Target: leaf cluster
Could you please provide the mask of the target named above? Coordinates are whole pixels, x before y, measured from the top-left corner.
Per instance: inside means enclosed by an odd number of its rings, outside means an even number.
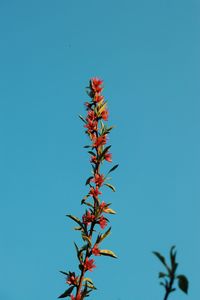
[[[178,265],[176,258],[177,251],[175,250],[175,246],[172,246],[170,250],[169,256],[170,258],[170,262],[171,263],[167,264],[165,257],[158,252],[154,251],[153,252],[153,253],[160,261],[165,268],[165,272],[159,272],[158,277],[162,279],[163,280],[159,283],[165,288],[166,293],[164,299],[167,299],[168,295],[176,290],[175,286],[174,288],[174,283],[177,282],[180,290],[187,294],[188,292],[189,283],[187,278],[186,276],[181,274],[177,275],[177,271]]]

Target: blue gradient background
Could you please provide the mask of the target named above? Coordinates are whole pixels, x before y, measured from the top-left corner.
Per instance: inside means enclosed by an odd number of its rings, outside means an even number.
[[[113,175],[113,182],[117,189],[116,194],[106,190],[104,201],[111,201],[119,214],[111,218],[113,229],[112,235],[104,244],[104,248],[110,248],[118,254],[119,260],[108,258],[97,258],[97,269],[92,276],[99,290],[90,297],[96,300],[163,300],[163,291],[158,282],[157,273],[163,268],[150,252],[154,249],[166,255],[171,245],[176,244],[178,251],[179,271],[187,275],[191,282],[188,298],[178,290],[170,299],[187,299],[196,300],[200,298],[198,273],[200,268],[200,240],[199,236],[200,192],[200,141],[199,137],[200,125],[200,83],[200,2],[196,0],[126,0],[122,1],[94,0],[42,0],[28,1],[0,0],[0,137],[1,141],[0,154],[0,229],[0,300],[53,300],[66,289],[64,278],[58,271],[76,268],[76,262],[73,241],[79,241],[79,233],[72,231],[73,223],[65,217],[66,212],[81,216],[80,199],[87,191],[84,183],[91,171],[87,154],[83,146],[86,142],[81,121],[76,117],[79,113],[84,114],[83,104],[87,99],[85,88],[90,77],[99,76],[105,80],[105,94],[109,102],[110,124],[116,126],[110,137],[114,163],[119,163],[120,167]]]

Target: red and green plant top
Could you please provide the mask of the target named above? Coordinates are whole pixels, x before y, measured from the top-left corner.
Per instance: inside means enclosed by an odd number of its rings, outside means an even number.
[[[66,282],[69,286],[67,290],[57,298],[64,298],[69,297],[73,300],[82,300],[86,297],[88,297],[91,292],[96,289],[91,279],[87,277],[88,271],[92,271],[96,267],[96,263],[94,257],[104,255],[116,258],[116,256],[113,251],[101,248],[101,242],[111,233],[111,227],[108,228],[108,214],[115,214],[115,211],[110,207],[112,203],[107,203],[101,200],[102,194],[102,187],[106,186],[115,192],[114,186],[107,182],[111,179],[107,176],[119,166],[115,164],[107,173],[106,175],[101,172],[101,167],[104,162],[108,163],[112,163],[112,155],[110,151],[111,146],[107,144],[109,134],[113,127],[109,127],[104,123],[108,121],[108,115],[107,102],[102,94],[103,86],[103,81],[98,78],[92,78],[89,83],[89,86],[87,91],[90,101],[86,102],[85,105],[87,113],[86,117],[79,116],[84,123],[85,131],[90,140],[90,145],[83,147],[89,149],[90,161],[92,169],[92,175],[86,180],[86,184],[88,187],[88,194],[82,199],[81,204],[86,206],[86,208],[81,219],[72,215],[66,215],[79,225],[74,229],[80,231],[83,244],[80,248],[75,242],[75,247],[77,255],[79,268],[80,271],[78,275],[71,271],[67,272],[59,271],[67,277]]]

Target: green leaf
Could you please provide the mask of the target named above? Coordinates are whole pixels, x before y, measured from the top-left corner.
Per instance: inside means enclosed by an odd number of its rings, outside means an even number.
[[[79,114],[79,118],[85,123],[87,123],[84,117],[80,115]]]
[[[78,231],[83,229],[81,228],[83,227],[74,227],[74,230]]]
[[[162,256],[159,252],[153,251],[153,254],[162,262],[164,266],[166,266],[166,262],[164,256]]]
[[[87,152],[93,156],[96,156],[96,154],[92,151],[89,151]]]
[[[170,258],[172,270],[175,272],[176,269],[178,265],[176,262],[176,251],[174,251],[175,247],[176,246],[172,246],[170,250]]]
[[[113,251],[109,250],[100,250],[100,254],[102,255],[109,256],[114,258],[118,258],[117,257]]]
[[[84,281],[88,282],[93,285],[93,283],[92,279],[91,279],[87,277],[86,276],[83,280],[84,283]]]
[[[111,226],[104,234],[98,235],[100,236],[96,239],[98,240],[99,237],[99,241],[96,243],[99,243],[103,241],[111,232]]]
[[[105,208],[104,211],[105,213],[112,214],[116,214],[116,211],[112,210],[114,209],[109,208]]]
[[[83,225],[79,218],[76,217],[72,215],[65,215],[75,221],[77,223],[83,228]]]
[[[85,185],[88,185],[90,182],[92,178],[93,180],[93,176],[90,176],[86,181]]]
[[[162,272],[159,272],[158,277],[161,278],[162,278],[167,276],[168,275]]]
[[[90,148],[92,146],[88,145],[86,145],[82,148]]]
[[[86,282],[87,287],[92,288],[90,289],[95,289],[96,291],[96,288],[93,283],[93,281],[89,278],[85,278],[84,277],[83,282]],[[83,286],[85,286],[84,284]]]
[[[115,170],[119,165],[118,163],[117,165],[113,166],[109,171],[107,174],[108,174]]]
[[[83,284],[83,286],[87,286],[89,288],[93,290],[96,290],[96,287],[94,285],[87,282],[86,284]]]
[[[71,287],[67,289],[64,293],[59,296],[58,298],[65,298],[69,296],[70,296],[70,295],[74,288],[74,286],[71,286]]]
[[[110,128],[106,128],[106,133],[108,133],[115,127],[113,126],[108,127]]]
[[[107,186],[114,192],[116,191],[114,186],[108,183],[103,184]]]
[[[69,275],[69,274],[63,271],[58,271],[61,273],[67,276]]]
[[[187,294],[188,293],[188,289],[189,283],[187,277],[183,275],[179,275],[177,276],[178,280],[178,285],[181,290],[185,293]]]
[[[76,243],[74,241],[74,243],[76,250],[78,256],[79,254],[79,249]]]

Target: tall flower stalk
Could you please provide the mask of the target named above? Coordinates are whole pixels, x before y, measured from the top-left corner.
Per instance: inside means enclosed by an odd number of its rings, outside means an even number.
[[[69,286],[67,290],[57,298],[64,298],[69,297],[73,300],[82,300],[90,295],[91,292],[96,289],[92,280],[86,276],[89,271],[93,271],[96,267],[95,256],[100,256],[104,255],[116,258],[115,254],[113,251],[101,248],[101,242],[111,233],[111,227],[107,228],[109,223],[108,214],[115,214],[115,211],[110,207],[112,203],[106,203],[100,199],[100,194],[102,198],[102,187],[105,186],[115,191],[114,186],[107,182],[109,181],[108,175],[118,167],[118,165],[114,165],[107,173],[106,175],[102,173],[101,167],[104,162],[112,163],[112,155],[110,151],[111,146],[107,144],[109,134],[113,127],[109,127],[104,123],[108,121],[108,115],[107,102],[102,94],[103,88],[103,81],[98,78],[92,78],[89,83],[89,86],[87,92],[90,99],[85,105],[87,113],[86,117],[79,116],[84,123],[85,133],[89,136],[90,144],[84,147],[89,149],[90,160],[92,175],[86,180],[86,184],[88,187],[88,194],[82,199],[81,204],[86,207],[81,219],[72,215],[66,215],[79,225],[74,229],[80,231],[82,242],[82,246],[78,246],[75,242],[75,248],[78,260],[79,274],[77,274],[73,271],[59,271],[66,276],[66,282]]]

